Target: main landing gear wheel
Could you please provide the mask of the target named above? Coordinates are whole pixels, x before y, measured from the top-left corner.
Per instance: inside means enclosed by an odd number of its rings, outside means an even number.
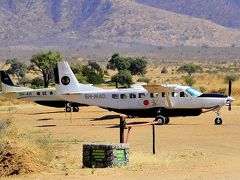
[[[78,106],[74,106],[73,108],[73,112],[79,112],[79,107]]]
[[[170,118],[169,117],[165,117],[165,124],[169,124],[170,120]]]
[[[221,125],[222,123],[222,119],[219,117],[218,116],[215,120],[215,125]]]
[[[71,112],[72,110],[73,109],[69,106],[67,106],[65,110],[67,111],[65,112]]]
[[[157,116],[159,117],[156,117],[154,121],[157,122],[158,122],[159,125],[167,124],[165,123],[167,122],[165,117],[161,116]]]

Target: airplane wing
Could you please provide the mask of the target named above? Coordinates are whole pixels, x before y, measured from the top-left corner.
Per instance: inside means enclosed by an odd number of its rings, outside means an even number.
[[[171,88],[156,84],[145,84],[147,85],[142,85],[147,91],[152,92],[160,93],[161,92],[172,92],[173,90]]]
[[[169,92],[172,92],[173,90],[172,88],[163,86],[162,85],[154,84],[148,84],[146,85],[142,85],[146,90],[150,92],[161,93],[163,92],[167,94],[166,95],[165,97],[167,101],[168,107],[173,107],[173,102],[172,104],[171,98],[169,94]]]

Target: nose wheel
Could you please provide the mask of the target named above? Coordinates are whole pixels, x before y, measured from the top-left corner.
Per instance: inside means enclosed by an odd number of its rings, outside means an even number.
[[[218,116],[215,120],[215,125],[222,125],[222,119],[219,117]]]
[[[220,116],[220,111],[218,109],[216,112],[217,114],[217,118],[215,120],[215,125],[222,125],[222,120]]]

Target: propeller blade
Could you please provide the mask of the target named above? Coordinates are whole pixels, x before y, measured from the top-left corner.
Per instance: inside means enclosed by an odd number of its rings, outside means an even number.
[[[230,97],[232,92],[232,82],[233,81],[229,80],[229,84],[228,93],[229,98]],[[231,101],[228,106],[228,110],[231,111]]]
[[[233,81],[229,80],[229,85],[228,92],[228,96],[231,96],[232,86],[232,82]]]

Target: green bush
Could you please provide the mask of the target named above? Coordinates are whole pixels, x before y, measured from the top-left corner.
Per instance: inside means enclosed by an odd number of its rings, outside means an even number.
[[[138,82],[142,82],[149,83],[150,81],[150,79],[144,76],[142,77],[141,77],[136,81]]]
[[[206,88],[201,86],[200,88],[199,86],[200,91],[204,93],[205,91],[206,93]]]
[[[193,86],[191,85],[195,84],[196,81],[193,79],[194,78],[190,76],[185,76],[184,78],[184,82],[189,86]]]
[[[33,79],[32,78],[31,85],[32,88],[37,87],[37,88],[42,87],[44,86],[44,82],[42,78],[38,77],[37,77]]]
[[[232,75],[234,74],[225,76],[224,80],[225,82],[226,83],[227,83],[231,80],[233,82],[238,80],[240,78],[236,75]]]

